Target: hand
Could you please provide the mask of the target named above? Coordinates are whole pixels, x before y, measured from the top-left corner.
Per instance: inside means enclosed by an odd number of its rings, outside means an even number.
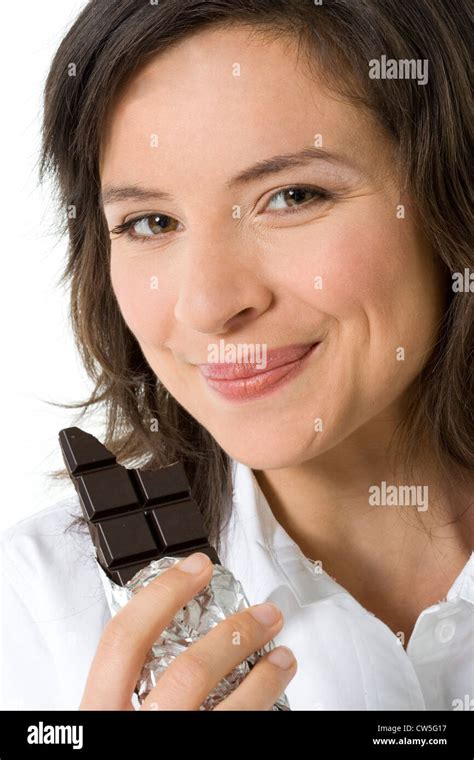
[[[178,611],[210,582],[214,566],[207,556],[201,553],[195,553],[167,570],[149,584],[138,591],[129,601],[107,624],[103,632],[91,666],[79,710],[134,710],[131,699],[147,654],[158,637]],[[241,662],[273,638],[283,627],[283,616],[274,604],[253,606],[222,621],[204,636],[191,645],[172,662],[143,702],[141,710],[198,710],[212,689]],[[270,710],[296,672],[297,663],[290,649],[279,646],[260,659],[234,691],[216,706],[215,710]],[[269,607],[279,612],[276,621],[270,624],[258,619],[257,613]],[[277,659],[290,654],[290,667],[279,667]],[[201,568],[192,573],[192,559],[202,558]],[[185,572],[185,562],[190,564]]]

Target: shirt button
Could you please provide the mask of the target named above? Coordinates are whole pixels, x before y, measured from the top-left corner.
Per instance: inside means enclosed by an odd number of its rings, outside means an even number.
[[[445,619],[439,621],[436,625],[434,633],[437,640],[438,641],[443,644],[448,642],[454,637],[456,629],[456,625],[454,621],[450,619]]]

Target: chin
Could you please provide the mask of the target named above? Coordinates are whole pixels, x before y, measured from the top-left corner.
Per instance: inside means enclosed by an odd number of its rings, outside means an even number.
[[[218,440],[219,444],[229,456],[254,470],[265,470],[280,469],[297,466],[317,456],[331,446],[328,441],[325,446],[322,439],[318,442],[313,436],[310,440],[304,439],[289,441],[288,435],[282,441],[278,437],[272,436],[265,441],[258,444],[251,445],[251,435],[242,440],[242,445],[236,444],[235,440],[227,446]]]

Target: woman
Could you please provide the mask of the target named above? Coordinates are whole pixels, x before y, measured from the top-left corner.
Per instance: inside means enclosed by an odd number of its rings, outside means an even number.
[[[467,709],[473,683],[473,476],[472,294],[467,284],[473,264],[468,169],[470,140],[469,15],[457,2],[375,0],[314,3],[284,0],[138,3],[132,0],[91,0],[60,45],[46,84],[42,174],[54,173],[70,242],[65,279],[71,283],[72,317],[79,350],[96,387],[85,408],[103,403],[107,414],[107,444],[123,462],[141,461],[154,468],[182,459],[218,554],[241,582],[254,608],[221,624],[177,658],[144,703],[143,709],[198,709],[207,693],[245,656],[273,637],[279,657],[266,656],[217,709],[269,709],[284,690],[293,709]],[[211,577],[209,560],[193,574],[169,569],[166,586],[151,584],[109,621],[86,532],[66,530],[78,506],[73,498],[13,527],[4,538],[12,669],[7,698],[18,706],[132,710],[131,694],[147,650],[170,619]],[[17,674],[22,647],[43,662],[36,686],[25,688]],[[277,618],[252,616],[264,601],[277,608]]]

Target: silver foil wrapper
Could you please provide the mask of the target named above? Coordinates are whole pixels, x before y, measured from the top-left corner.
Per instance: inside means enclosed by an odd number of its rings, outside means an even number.
[[[167,668],[175,658],[224,619],[251,606],[246,597],[241,584],[227,568],[215,563],[213,573],[208,585],[183,607],[170,622],[148,653],[135,689],[139,708]],[[99,570],[112,617],[125,606],[135,593],[183,558],[166,556],[152,562],[137,573],[123,587],[114,583],[106,574],[99,564]],[[264,654],[276,647],[272,640],[244,660],[213,689],[199,708],[204,711],[211,711],[238,686],[256,663]],[[281,711],[289,711],[290,707],[286,695],[282,693],[271,709]]]

